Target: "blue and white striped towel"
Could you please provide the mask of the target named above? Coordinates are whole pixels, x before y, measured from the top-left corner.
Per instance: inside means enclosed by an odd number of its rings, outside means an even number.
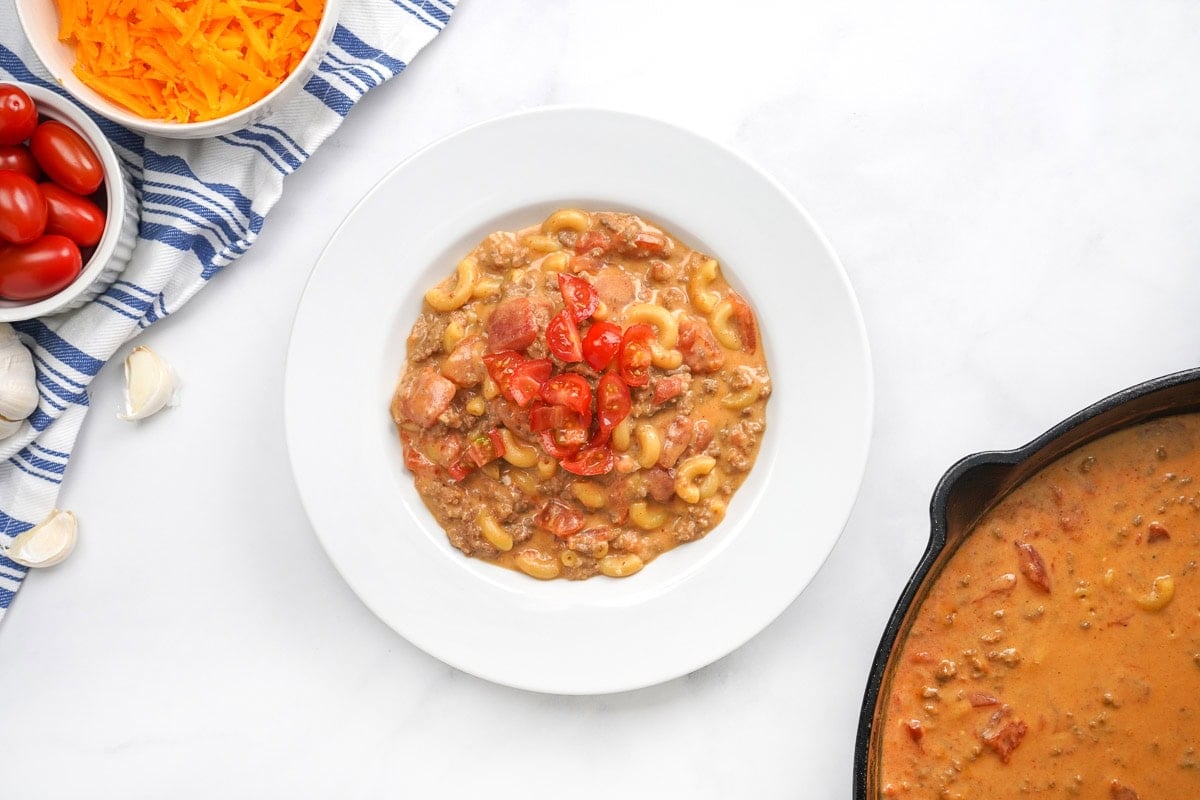
[[[54,505],[76,437],[88,408],[87,385],[117,349],[154,322],[176,311],[217,273],[240,257],[256,240],[266,216],[281,195],[284,181],[338,126],[365,92],[396,75],[448,22],[456,0],[346,0],[328,53],[301,95],[283,109],[249,128],[214,139],[194,142],[140,136],[99,117],[94,120],[113,143],[141,201],[141,226],[131,263],[108,291],[81,309],[59,316],[18,323],[14,326],[31,343],[38,375],[39,405],[22,431],[0,443],[0,549],[47,515]],[[24,40],[12,0],[0,0],[0,79],[15,79],[59,91]],[[0,554],[0,619],[4,615],[28,570]]]

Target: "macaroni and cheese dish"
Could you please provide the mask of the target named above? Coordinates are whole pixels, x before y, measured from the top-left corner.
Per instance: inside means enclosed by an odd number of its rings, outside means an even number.
[[[458,263],[454,274],[427,292],[424,307],[409,336],[407,358],[390,406],[407,466],[426,505],[461,552],[544,579],[630,576],[662,552],[701,537],[721,521],[729,501],[753,464],[763,435],[770,382],[755,315],[746,301],[726,283],[716,259],[692,250],[659,228],[631,214],[563,209],[531,229],[493,233]]]
[[[1162,418],[1110,434],[1061,457],[1020,486],[983,517],[951,557],[922,602],[906,638],[892,655],[894,675],[881,697],[879,797],[912,799],[1091,798],[1112,800],[1200,798],[1200,414]]]

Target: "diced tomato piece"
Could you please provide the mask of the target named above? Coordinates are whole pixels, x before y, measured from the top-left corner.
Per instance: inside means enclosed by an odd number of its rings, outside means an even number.
[[[652,360],[651,343],[656,336],[652,325],[644,323],[637,323],[624,330],[619,353],[619,368],[621,378],[630,386],[645,386],[649,379],[649,369]]]
[[[541,388],[539,395],[540,399],[552,405],[559,405],[574,412],[584,419],[590,421],[591,415],[592,392],[590,386],[584,377],[575,373],[564,373],[549,379]]]
[[[607,232],[595,230],[589,230],[580,235],[576,241],[575,248],[576,253],[580,254],[589,253],[606,253],[612,246],[612,240]]]
[[[557,536],[564,538],[582,529],[585,521],[584,516],[581,512],[562,501],[557,499],[550,499],[534,518],[535,524]]]
[[[415,474],[431,474],[436,472],[437,467],[432,461],[412,445],[411,437],[402,433],[401,438],[406,467]]]
[[[596,370],[604,370],[610,364],[620,348],[622,333],[621,327],[613,323],[599,321],[592,324],[582,339],[582,353],[585,361]]]
[[[575,425],[537,432],[544,451],[556,459],[569,458],[579,451],[587,442],[588,436],[587,427],[580,425]]]
[[[652,398],[652,404],[659,405],[677,397],[682,393],[685,385],[685,378],[681,375],[675,375],[662,378],[655,383]]]
[[[634,235],[631,242],[633,248],[638,255],[648,255],[661,253],[667,248],[667,240],[664,234],[648,232],[643,231]]]
[[[480,434],[470,441],[466,452],[468,456],[475,465],[480,467],[502,456],[505,452],[503,440],[498,429],[494,428],[487,432]]]
[[[546,330],[546,340],[550,350],[557,358],[568,363],[583,361],[582,344],[576,323],[568,309],[564,309],[551,319]]]
[[[610,448],[606,445],[600,444],[580,450],[575,456],[560,461],[560,465],[566,471],[583,476],[592,476],[606,474],[613,469],[614,457]]]
[[[548,359],[526,360],[515,368],[511,378],[506,396],[520,407],[525,408],[536,398],[543,385],[549,377],[553,369],[553,363]]]
[[[449,476],[452,480],[458,481],[462,480],[473,471],[474,466],[468,459],[464,457],[450,465],[447,469]]]
[[[570,314],[575,322],[579,323],[591,316],[597,310],[599,303],[599,296],[591,283],[584,279],[564,273],[559,273],[558,280],[560,292],[563,298],[565,308]]]
[[[598,428],[593,444],[600,444],[608,441],[612,431],[619,423],[629,415],[631,408],[630,390],[624,381],[614,373],[606,373],[601,377],[596,391],[598,422]]]

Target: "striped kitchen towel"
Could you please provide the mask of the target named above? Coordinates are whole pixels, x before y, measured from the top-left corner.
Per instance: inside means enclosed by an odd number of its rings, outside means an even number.
[[[256,240],[267,214],[281,195],[284,182],[339,125],[355,103],[369,90],[396,75],[447,24],[455,6],[453,0],[346,0],[328,53],[297,99],[261,122],[235,133],[201,141],[172,140],[133,133],[104,119],[94,116],[130,175],[141,206],[139,237],[130,264],[109,290],[84,307],[65,314],[14,324],[32,348],[37,374],[40,405],[17,434],[0,442],[0,619],[4,615],[28,570],[1,555],[12,539],[44,518],[53,509],[78,431],[88,410],[88,384],[117,349],[156,321],[176,311],[222,269],[237,260]],[[15,79],[59,91],[23,37],[12,0],[0,0],[0,80]]]

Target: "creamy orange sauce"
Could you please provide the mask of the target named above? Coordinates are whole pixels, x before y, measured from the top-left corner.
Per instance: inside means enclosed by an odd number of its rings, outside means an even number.
[[[893,674],[881,697],[882,748],[875,785],[881,797],[970,799],[1079,797],[1133,800],[1200,798],[1200,495],[1200,415],[1190,414],[1156,420],[1112,434],[1069,453],[1017,488],[976,525],[937,579],[893,661]]]

